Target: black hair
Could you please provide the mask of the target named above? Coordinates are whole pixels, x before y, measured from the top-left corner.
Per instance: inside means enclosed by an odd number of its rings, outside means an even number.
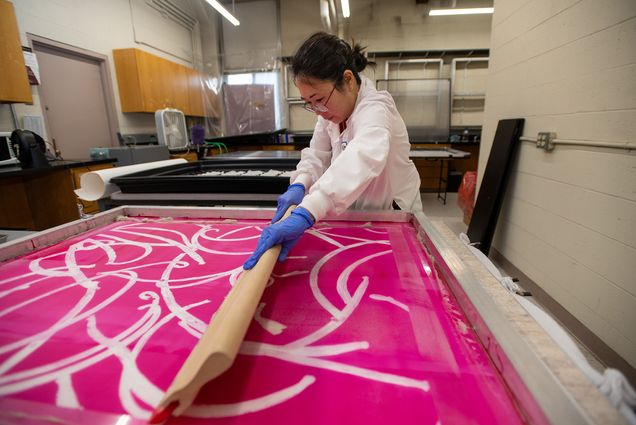
[[[359,73],[367,67],[368,61],[363,52],[365,48],[355,43],[353,47],[339,37],[323,32],[319,32],[310,36],[301,46],[291,60],[292,72],[295,78],[313,78],[331,81],[339,88],[342,84],[344,71],[348,69],[352,71],[358,84],[362,83]]]

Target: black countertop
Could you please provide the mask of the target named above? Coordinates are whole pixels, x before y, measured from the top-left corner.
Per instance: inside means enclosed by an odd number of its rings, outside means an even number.
[[[24,177],[47,173],[63,169],[68,169],[87,166],[110,163],[116,162],[116,159],[112,158],[107,158],[101,159],[94,160],[90,159],[70,160],[59,160],[49,161],[50,167],[32,168],[23,168],[19,165],[0,166],[0,178],[19,177]]]
[[[228,146],[245,145],[275,145],[283,147],[292,145],[298,148],[308,147],[314,132],[290,132],[288,142],[286,143],[281,143],[279,136],[286,133],[286,129],[282,129],[271,132],[247,134],[243,135],[221,137],[206,139],[208,149],[211,142],[219,142],[224,143]],[[449,144],[456,146],[479,145],[481,133],[481,128],[477,127],[463,128],[451,128],[448,139],[436,141],[434,140],[419,140],[415,138],[411,140],[411,144]]]
[[[205,139],[207,144],[214,143],[222,143],[228,146],[237,145],[246,145],[256,144],[261,145],[280,144],[279,135],[284,134],[288,131],[285,128],[268,132],[252,133],[238,135],[214,137]]]

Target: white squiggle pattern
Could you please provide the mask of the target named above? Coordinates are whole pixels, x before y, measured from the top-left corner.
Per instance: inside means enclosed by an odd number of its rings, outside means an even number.
[[[75,392],[70,375],[62,375],[55,381],[58,386],[58,391],[56,397],[56,405],[61,407],[72,408],[79,408],[80,405]]]
[[[295,363],[317,368],[325,369],[356,376],[368,379],[401,386],[419,389],[423,391],[429,391],[430,387],[428,381],[414,379],[393,374],[385,373],[341,363],[309,356],[296,354],[287,349],[264,344],[255,344],[255,345],[244,343],[242,347],[241,352],[245,354],[251,354],[264,355]]]
[[[63,359],[24,371],[17,372],[0,376],[0,395],[7,395],[54,381],[58,377],[71,374],[97,364],[109,356],[104,346],[96,346]],[[140,307],[148,310],[139,320],[114,338],[128,344],[140,338],[148,332],[161,313],[157,304],[158,298],[154,293],[150,304]]]
[[[311,270],[310,277],[310,287],[314,296],[319,304],[335,318],[338,319],[343,315],[342,311],[332,304],[319,288],[319,281],[318,276],[321,269],[329,260],[349,250],[365,245],[374,243],[367,241],[344,247],[341,247],[331,252],[323,257],[317,262],[315,267]],[[342,299],[346,304],[347,300]]]
[[[384,301],[392,304],[398,307],[407,312],[411,311],[410,310],[408,306],[396,300],[392,297],[378,294],[371,294],[370,293],[369,298],[380,301]]]
[[[311,229],[306,232],[333,245],[338,247],[342,247],[345,246],[341,243],[323,233],[323,230]]]
[[[209,406],[201,405],[192,405],[185,413],[187,416],[201,418],[217,418],[237,416],[262,410],[282,403],[290,399],[299,394],[316,381],[315,377],[310,375],[306,375],[297,383],[284,389],[260,398],[250,400],[246,400],[239,403],[210,405]]]
[[[351,302],[351,295],[348,290],[347,285],[350,275],[359,265],[368,261],[372,259],[383,255],[392,253],[392,250],[387,250],[365,257],[354,262],[346,268],[342,274],[338,277],[337,282],[337,289],[338,293],[341,297],[345,303]],[[368,280],[367,276],[362,278]]]
[[[268,332],[273,335],[278,335],[282,333],[286,327],[285,325],[281,323],[274,320],[268,319],[262,316],[262,311],[266,305],[265,303],[260,303],[256,310],[254,317],[254,320],[260,325]]]
[[[105,337],[97,328],[95,316],[88,317],[88,335],[101,345],[105,347],[120,360],[123,366],[123,373],[121,374],[119,388],[119,397],[127,412],[132,415],[138,417],[148,417],[151,412],[141,407],[136,401],[133,394],[141,400],[150,405],[156,405],[161,399],[163,392],[148,380],[146,376],[141,373],[137,367],[135,359],[130,351],[119,341]]]
[[[161,397],[163,390],[143,367],[148,347],[165,337],[165,332],[179,330],[192,345],[206,329],[211,311],[201,314],[201,310],[214,301],[217,305],[242,273],[242,259],[252,251],[239,248],[247,241],[255,244],[260,227],[224,223],[206,224],[201,221],[176,220],[171,222],[121,222],[69,244],[64,251],[48,249],[30,259],[23,273],[3,278],[0,282],[4,287],[0,297],[0,316],[8,317],[63,298],[73,301],[45,326],[39,324],[36,331],[16,340],[0,340],[0,396],[13,395],[53,382],[57,384],[56,402],[63,407],[83,408],[74,378],[97,368],[107,359],[116,359],[120,365],[116,403],[132,416],[145,419]],[[335,334],[359,308],[372,281],[371,276],[362,276],[355,281],[350,277],[361,265],[390,253],[388,240],[377,237],[380,232],[370,232],[372,240],[338,233],[337,227],[310,230],[307,235],[335,247],[313,262],[309,270],[295,270],[272,274],[268,284],[269,290],[284,290],[289,280],[305,278],[307,291],[330,318],[311,332],[279,345],[257,341],[245,341],[241,349],[244,355],[271,357],[285,362],[428,392],[428,381],[373,370],[337,360],[338,356],[374,349],[369,342],[357,340],[334,343],[318,343],[323,339]],[[307,390],[318,378],[307,375],[297,383],[269,394],[235,403],[193,406],[186,414],[197,417],[225,417],[260,411],[285,402]],[[37,362],[33,365],[16,369],[22,363],[35,358],[61,334],[82,330],[89,339],[81,349],[69,355]],[[358,249],[369,251],[337,273],[333,282],[320,276],[330,272],[329,262],[341,256],[356,255]],[[255,321],[272,336],[285,336],[287,325],[271,318],[262,317],[263,302],[255,316]],[[122,324],[130,317],[130,324],[112,330],[108,311],[126,314],[119,319]],[[309,260],[306,255],[295,255],[286,260]],[[189,225],[195,228],[188,233],[179,227]],[[23,296],[18,303],[10,297]]]

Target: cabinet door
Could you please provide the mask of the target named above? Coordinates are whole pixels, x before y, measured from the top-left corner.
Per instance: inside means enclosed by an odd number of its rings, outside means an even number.
[[[137,53],[135,49],[117,49],[113,51],[113,56],[116,72],[120,101],[122,112],[146,112],[145,107],[144,96],[146,95],[142,90],[140,79]]]
[[[14,8],[12,3],[6,0],[0,0],[0,76],[0,101],[5,102],[10,102],[33,103],[31,92],[22,51]]]
[[[145,111],[151,112],[168,107],[171,107],[174,102],[174,92],[170,77],[173,68],[171,67],[170,62],[148,53],[136,49],[137,62],[139,77],[139,82],[141,89],[142,99]]]
[[[189,91],[188,68],[182,65],[170,62],[172,68],[170,77],[174,95],[174,103],[172,107],[182,111],[186,115],[191,115],[189,97]]]
[[[190,111],[192,116],[205,116],[214,118],[218,118],[220,115],[219,97],[212,89],[211,85],[207,81],[209,77],[205,74],[193,69],[188,68],[189,79],[189,91]]]
[[[159,57],[140,50],[131,48],[113,50],[113,54],[117,75],[122,112],[145,112],[154,113],[157,109],[170,108],[176,108],[190,116],[207,116],[219,117],[218,99],[214,92],[205,90],[205,86],[202,82],[203,75],[193,69]]]
[[[189,106],[187,115],[194,116],[199,116],[201,117],[205,115],[204,110],[203,94],[202,87],[203,87],[201,74],[197,71],[191,68],[186,68],[186,75],[188,87],[188,96]]]

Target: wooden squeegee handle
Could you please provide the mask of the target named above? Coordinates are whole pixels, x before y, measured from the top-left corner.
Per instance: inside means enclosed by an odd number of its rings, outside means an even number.
[[[192,402],[200,389],[204,384],[225,372],[233,363],[275,265],[281,249],[281,245],[276,245],[265,252],[253,268],[242,272],[238,280],[212,318],[208,327],[184,363],[155,412],[168,405],[173,405],[173,416],[179,416]],[[291,206],[281,220],[289,216],[295,206]]]

